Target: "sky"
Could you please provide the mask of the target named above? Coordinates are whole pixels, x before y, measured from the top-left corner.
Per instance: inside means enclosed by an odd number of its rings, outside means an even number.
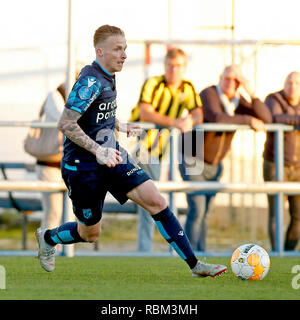
[[[120,26],[126,33],[128,39],[155,39],[160,38],[167,39],[169,35],[174,38],[186,38],[193,39],[201,34],[203,36],[204,32],[201,26],[218,26],[231,24],[231,0],[154,0],[150,2],[145,0],[112,0],[108,1],[96,0],[73,0],[74,28],[75,38],[79,41],[87,41],[93,32],[99,25],[107,23]],[[1,0],[0,25],[2,29],[0,48],[36,46],[65,42],[67,34],[66,30],[67,26],[68,0],[53,0],[49,1],[43,0],[13,0],[7,1]],[[299,39],[299,14],[300,4],[298,0],[235,0],[235,13],[236,37],[240,38],[263,39],[261,38]],[[213,34],[205,30],[206,36]]]

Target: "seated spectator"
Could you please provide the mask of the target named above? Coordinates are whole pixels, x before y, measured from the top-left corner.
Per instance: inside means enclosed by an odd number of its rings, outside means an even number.
[[[211,86],[203,90],[200,94],[203,106],[204,122],[221,123],[246,124],[250,125],[255,131],[264,130],[264,122],[267,123],[271,122],[271,113],[265,104],[255,96],[253,91],[250,87],[248,80],[242,76],[241,72],[237,66],[232,65],[225,68],[220,78],[218,85]],[[205,132],[204,137],[204,163],[198,162],[201,167],[199,170],[202,174],[188,174],[188,168],[187,163],[192,163],[191,155],[183,155],[184,161],[178,166],[183,180],[190,181],[216,181],[220,180],[222,173],[222,160],[225,156],[230,148],[234,132]],[[202,192],[187,193],[188,210],[185,230],[194,250],[201,251],[206,251],[207,217],[212,201],[215,197],[215,193],[206,194]],[[239,92],[239,87],[243,87],[250,97],[251,101],[249,103]]]
[[[283,89],[277,92],[272,93],[267,96],[265,102],[272,114],[274,123],[279,123],[297,126],[300,125],[300,72],[292,72],[286,77]],[[284,181],[300,182],[300,130],[284,133]],[[286,235],[284,247],[285,250],[295,250],[300,236],[300,195],[290,195],[288,197],[290,220]],[[268,132],[263,156],[264,158],[264,181],[275,181],[274,146],[274,133]],[[272,250],[275,249],[275,200],[274,196],[268,195],[269,211],[269,216],[268,229]]]

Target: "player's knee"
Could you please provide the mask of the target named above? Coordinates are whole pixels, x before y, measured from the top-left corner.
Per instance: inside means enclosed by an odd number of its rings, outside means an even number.
[[[153,212],[158,212],[166,208],[167,206],[167,202],[164,197],[161,194],[157,193],[159,194],[152,195],[149,200],[149,206],[153,208]]]
[[[101,224],[99,223],[98,225],[91,227],[84,227],[80,226],[79,233],[82,239],[90,243],[96,242],[101,232]]]
[[[92,236],[87,236],[87,237],[86,241],[90,243],[93,243],[97,241],[98,240],[98,236],[90,235]]]
[[[161,210],[165,209],[167,206],[168,205],[166,199],[162,196],[160,195],[159,199],[157,201],[157,206],[160,207]]]
[[[90,232],[87,233],[83,236],[85,241],[89,242],[90,243],[96,242],[98,239],[100,235],[100,230],[92,230],[94,231]]]

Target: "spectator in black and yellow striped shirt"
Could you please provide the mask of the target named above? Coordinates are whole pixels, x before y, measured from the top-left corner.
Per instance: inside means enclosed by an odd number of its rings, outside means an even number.
[[[141,90],[139,101],[132,111],[130,121],[133,122],[139,121],[155,123],[159,129],[152,130],[148,130],[140,145],[143,150],[139,153],[140,159],[139,165],[155,180],[160,180],[160,161],[168,153],[169,141],[169,128],[173,127],[177,128],[182,132],[188,131],[192,129],[194,125],[201,123],[203,119],[201,99],[191,82],[183,79],[187,64],[187,58],[185,52],[178,48],[172,48],[167,52],[164,65],[165,69],[164,75],[154,76],[146,80]],[[151,251],[154,226],[153,220],[144,209],[139,208],[138,221],[138,251]],[[142,160],[141,156],[145,157]]]

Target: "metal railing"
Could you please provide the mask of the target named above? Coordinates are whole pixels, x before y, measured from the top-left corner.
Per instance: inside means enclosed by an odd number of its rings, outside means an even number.
[[[279,256],[290,255],[299,255],[299,252],[286,252],[283,250],[284,206],[283,196],[286,194],[300,194],[300,182],[283,182],[284,178],[284,133],[298,129],[292,126],[279,124],[270,124],[265,126],[267,131],[274,132],[275,138],[274,150],[275,154],[276,182],[268,182],[256,184],[242,183],[201,182],[176,182],[172,181],[176,163],[177,151],[177,141],[174,137],[175,129],[171,129],[170,142],[170,181],[164,182],[155,181],[156,185],[161,192],[166,192],[170,194],[170,206],[176,209],[173,197],[173,194],[177,192],[204,191],[213,191],[225,193],[258,193],[271,194],[275,195],[276,203],[276,210],[275,214],[276,220],[276,228],[275,251],[270,254]],[[0,181],[0,191],[25,191],[48,192],[64,192],[64,203],[66,198],[66,186],[62,183],[35,181]],[[247,125],[206,123],[195,127],[196,130],[210,131],[231,132],[239,130],[247,130],[252,129]],[[20,122],[0,121],[0,127],[6,126],[37,127],[54,127],[57,123]],[[155,128],[155,125],[148,123],[142,123],[142,128],[149,129]],[[205,252],[205,255],[224,255],[224,253],[218,252]],[[0,255],[7,254],[17,254],[17,252],[0,251]],[[63,220],[65,217],[65,207],[64,205]],[[23,251],[19,253],[25,255]],[[129,253],[134,255],[139,253]],[[93,251],[92,255],[97,254]],[[155,253],[150,254],[155,256]]]
[[[294,126],[285,125],[281,124],[266,124],[265,127],[267,132],[274,132],[274,153],[275,173],[276,181],[281,182],[284,180],[284,133],[289,132],[295,130]],[[279,255],[283,255],[283,238],[284,216],[284,194],[288,194],[284,189],[284,185],[292,188],[288,191],[291,192],[291,189],[293,189],[294,194],[300,194],[300,184],[287,182],[282,184],[281,186],[275,194],[275,209],[276,227],[275,246],[275,250]],[[224,124],[207,123],[198,126],[195,128],[199,128],[205,131],[210,131],[233,132],[237,130],[250,129],[250,126],[246,125]],[[273,193],[272,189],[275,183],[278,187],[278,183],[270,182],[272,183],[264,184],[264,189],[260,189],[266,193]],[[251,191],[255,193],[257,192]]]

